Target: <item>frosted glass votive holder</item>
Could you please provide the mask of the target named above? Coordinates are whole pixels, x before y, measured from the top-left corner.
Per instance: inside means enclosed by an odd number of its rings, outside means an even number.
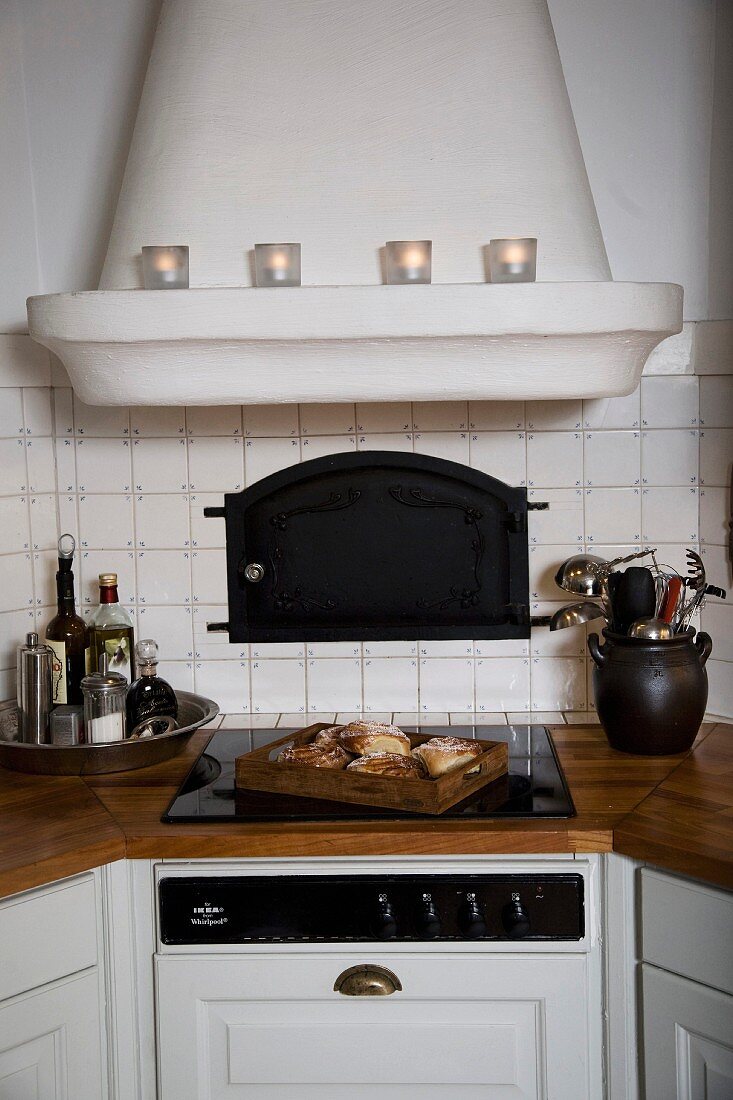
[[[508,239],[491,239],[489,249],[489,266],[491,283],[529,282],[536,281],[537,238],[510,238]]]
[[[297,243],[255,243],[255,265],[256,283],[258,287],[292,287],[301,285],[301,245]]]
[[[143,246],[142,251],[144,288],[149,290],[168,289],[187,289],[189,285],[189,246],[177,245],[179,246]]]
[[[428,240],[421,241],[386,241],[386,275],[388,284],[430,284],[431,278],[432,242]]]

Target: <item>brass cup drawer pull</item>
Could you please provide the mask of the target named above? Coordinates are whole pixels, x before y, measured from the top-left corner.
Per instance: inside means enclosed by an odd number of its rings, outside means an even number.
[[[349,996],[385,996],[402,990],[402,986],[396,975],[387,968],[366,964],[362,964],[348,969],[339,975],[334,984],[334,991]]]

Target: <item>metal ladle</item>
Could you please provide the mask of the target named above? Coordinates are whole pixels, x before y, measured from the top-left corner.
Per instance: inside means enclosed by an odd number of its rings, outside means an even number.
[[[602,607],[589,601],[584,601],[560,608],[551,618],[549,626],[551,631],[584,624],[599,618],[603,618],[607,621],[605,613]]]

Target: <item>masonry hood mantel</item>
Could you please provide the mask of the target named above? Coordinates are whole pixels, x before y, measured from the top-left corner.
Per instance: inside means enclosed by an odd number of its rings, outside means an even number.
[[[646,358],[660,341],[682,329],[682,290],[670,284],[617,284],[612,281],[545,0],[178,0],[164,0],[99,291],[30,298],[29,333],[61,358],[80,397],[92,404],[179,404],[598,397],[626,394],[637,384]],[[483,247],[493,237],[538,237],[537,284],[486,284]],[[433,239],[433,286],[383,286],[381,248],[387,240]],[[269,289],[250,287],[254,242],[301,241],[304,287]],[[191,290],[143,291],[139,253],[144,244],[189,244]]]

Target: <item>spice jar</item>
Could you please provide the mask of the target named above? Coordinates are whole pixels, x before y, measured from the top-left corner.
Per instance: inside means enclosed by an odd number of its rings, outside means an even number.
[[[100,659],[100,670],[83,678],[81,684],[84,701],[84,718],[85,736],[87,744],[99,744],[123,740],[125,736],[125,705],[128,683],[125,677],[117,673],[109,671],[107,665],[107,655],[103,654]]]

